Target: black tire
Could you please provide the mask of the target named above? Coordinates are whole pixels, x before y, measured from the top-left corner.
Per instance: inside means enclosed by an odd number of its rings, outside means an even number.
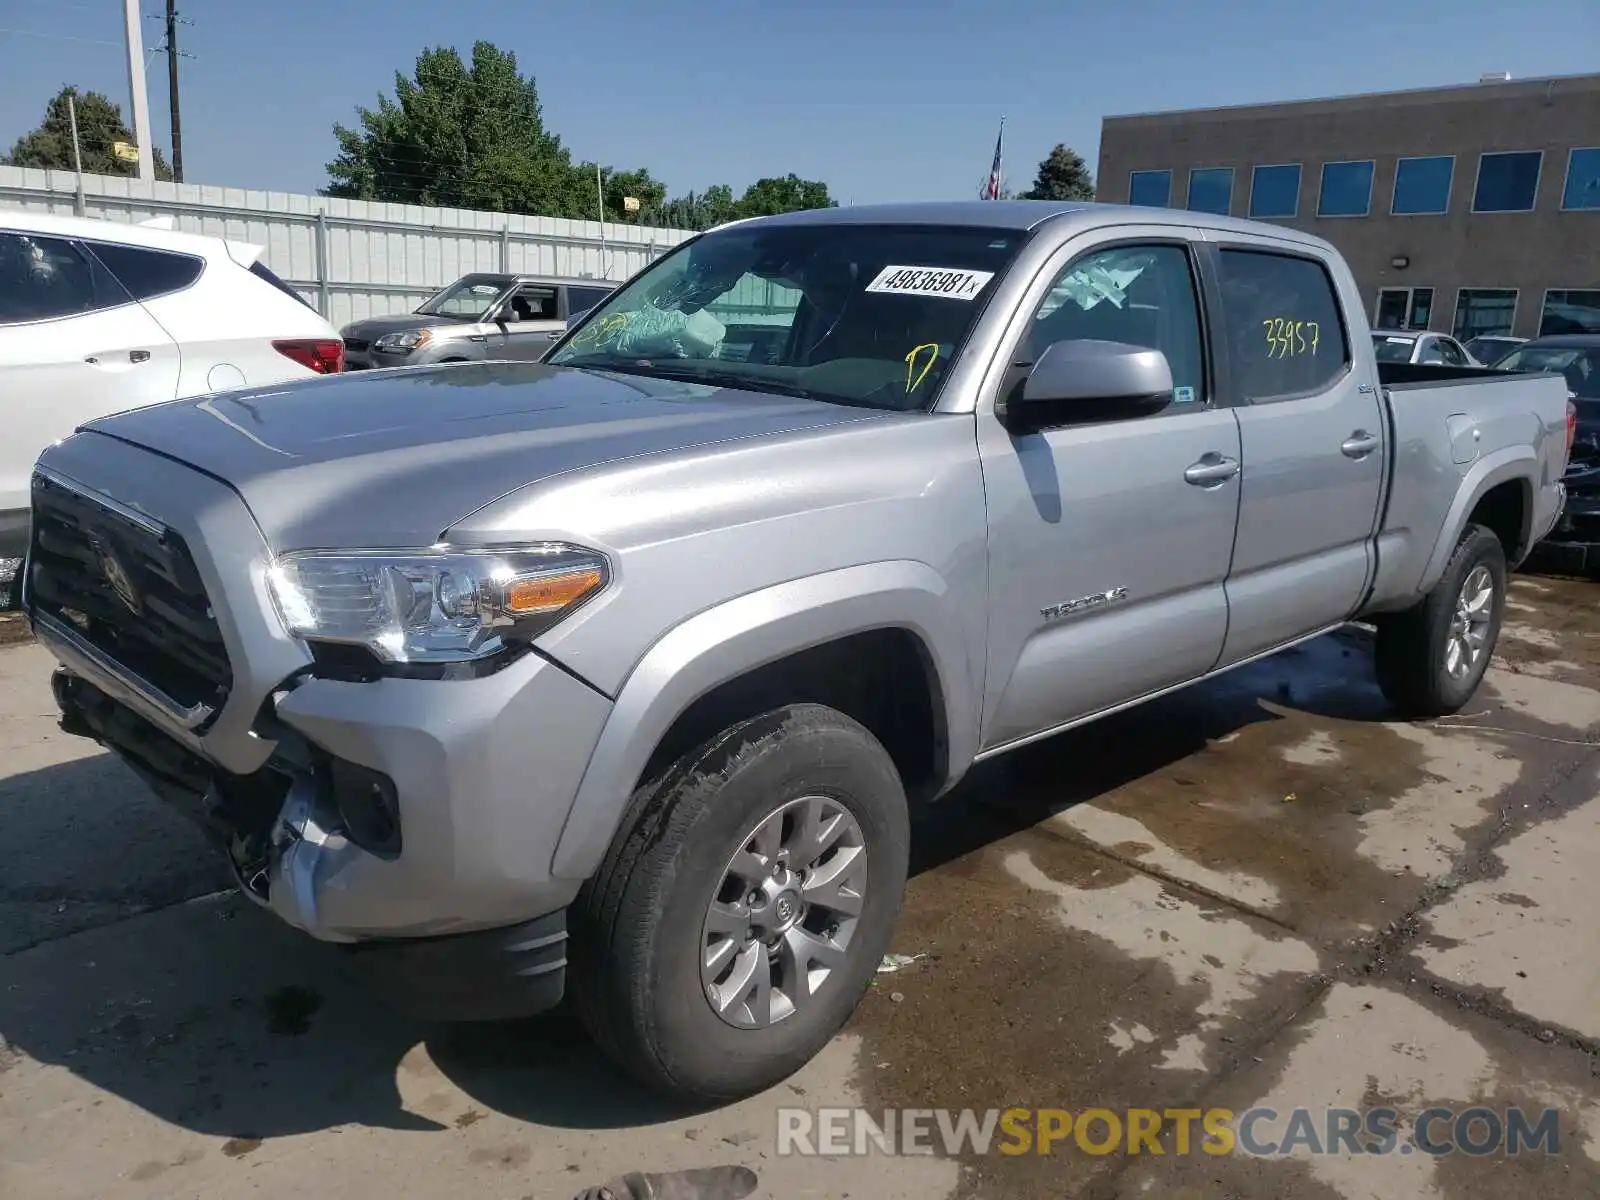
[[[601,865],[569,909],[569,981],[573,1007],[601,1048],[622,1067],[659,1092],[695,1103],[718,1103],[752,1095],[786,1078],[816,1055],[852,1014],[887,949],[901,905],[908,866],[909,822],[903,786],[888,752],[863,726],[832,708],[800,703],[740,722],[677,761],[658,782],[637,792]],[[800,1010],[764,1028],[737,1029],[715,1014],[701,982],[702,923],[725,868],[751,827],[784,802],[809,795],[826,796],[846,807],[860,825],[867,858],[864,902],[844,959]]]
[[[1508,575],[1504,550],[1497,536],[1485,526],[1468,525],[1437,584],[1414,608],[1385,617],[1377,626],[1375,661],[1377,680],[1386,698],[1406,719],[1426,719],[1457,713],[1474,694],[1493,655],[1504,612]],[[1446,669],[1446,654],[1456,602],[1467,577],[1479,566],[1486,568],[1493,582],[1494,598],[1482,657],[1460,678],[1453,678]]]

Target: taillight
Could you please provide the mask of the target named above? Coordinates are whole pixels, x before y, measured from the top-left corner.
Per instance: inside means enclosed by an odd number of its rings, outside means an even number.
[[[1570,396],[1567,402],[1566,427],[1566,443],[1569,460],[1576,436],[1578,416],[1574,400]]]
[[[319,374],[341,373],[344,368],[344,346],[342,341],[337,339],[288,339],[272,341],[272,345],[281,354]]]

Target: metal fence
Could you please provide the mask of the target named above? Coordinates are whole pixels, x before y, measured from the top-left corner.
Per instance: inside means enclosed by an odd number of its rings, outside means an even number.
[[[436,290],[472,271],[511,272],[621,282],[691,234],[680,230],[410,205],[355,201],[307,195],[85,175],[82,215],[130,223],[170,216],[176,229],[262,245],[264,263],[298,290],[335,325],[372,315],[409,311]],[[71,215],[76,211],[77,177],[73,172],[0,167],[0,225],[8,208]]]

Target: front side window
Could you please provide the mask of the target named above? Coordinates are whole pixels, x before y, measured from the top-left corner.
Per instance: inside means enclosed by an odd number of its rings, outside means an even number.
[[[1391,211],[1397,215],[1438,215],[1448,212],[1453,175],[1454,159],[1450,155],[1400,158],[1397,164]]]
[[[0,231],[0,324],[15,324],[63,318],[130,303],[132,298],[95,259],[66,239]]]
[[[1552,289],[1546,293],[1539,332],[1540,336],[1568,333],[1600,333],[1600,290],[1570,290]]]
[[[145,300],[183,290],[198,280],[205,266],[204,259],[195,256],[113,243],[95,242],[87,244],[90,250],[136,299]]]
[[[1129,203],[1136,206],[1169,207],[1171,202],[1172,172],[1168,170],[1133,171],[1130,175]]]
[[[924,410],[935,401],[948,371],[1026,236],[1016,229],[832,223],[730,227],[703,235],[671,251],[591,311],[545,360],[549,365],[587,368],[899,411]]]
[[[508,290],[510,282],[506,277],[477,274],[466,276],[432,296],[414,311],[419,314],[474,321],[481,321]]]
[[[1249,210],[1250,218],[1291,218],[1297,215],[1302,170],[1298,163],[1255,167],[1253,172]]]
[[[1453,340],[1446,338],[1439,338],[1438,345],[1442,360],[1447,365],[1463,367],[1469,365],[1463,349]]]
[[[1056,278],[1042,303],[1034,313],[1017,359],[1035,362],[1048,346],[1061,341],[1089,339],[1112,341],[1161,350],[1168,360],[1174,383],[1173,404],[1166,412],[1209,403],[1197,293],[1189,255],[1184,247],[1173,245],[1119,246],[1095,252],[1075,261]]]
[[[1579,148],[1570,151],[1563,193],[1562,208],[1566,210],[1600,210],[1600,148]]]
[[[1221,215],[1229,215],[1231,211],[1234,174],[1232,168],[1208,168],[1190,171],[1186,206],[1189,210]]]
[[[1375,162],[1368,161],[1325,163],[1322,168],[1317,215],[1325,217],[1345,217],[1366,216],[1370,210]]]
[[[1237,383],[1244,398],[1254,401],[1301,397],[1328,389],[1350,369],[1350,354],[1337,293],[1325,267],[1315,260],[1271,252],[1224,249],[1219,255],[1222,302]]]
[[[1456,338],[1464,341],[1482,335],[1509,334],[1513,329],[1517,294],[1516,289],[1459,289],[1452,331]]]
[[[553,321],[557,319],[557,291],[554,286],[529,284],[519,287],[499,314],[499,319],[506,322]]]
[[[1485,153],[1480,158],[1479,171],[1474,193],[1473,212],[1484,213],[1533,211],[1542,161],[1542,151],[1520,152]]]

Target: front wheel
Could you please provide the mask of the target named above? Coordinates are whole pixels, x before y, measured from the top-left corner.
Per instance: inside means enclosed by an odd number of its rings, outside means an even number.
[[[1484,526],[1468,525],[1438,583],[1416,607],[1385,618],[1377,627],[1376,657],[1377,679],[1387,699],[1407,718],[1420,719],[1454,714],[1472,697],[1482,679],[1496,644],[1504,612],[1507,583],[1506,555],[1497,536]]]
[[[786,1078],[820,1051],[852,1013],[887,948],[904,894],[909,844],[907,804],[895,765],[877,739],[856,721],[822,705],[791,706],[736,724],[675,764],[660,781],[637,795],[601,867],[571,908],[571,977],[574,1006],[596,1040],[619,1064],[659,1091],[698,1102],[720,1102],[751,1095]]]

